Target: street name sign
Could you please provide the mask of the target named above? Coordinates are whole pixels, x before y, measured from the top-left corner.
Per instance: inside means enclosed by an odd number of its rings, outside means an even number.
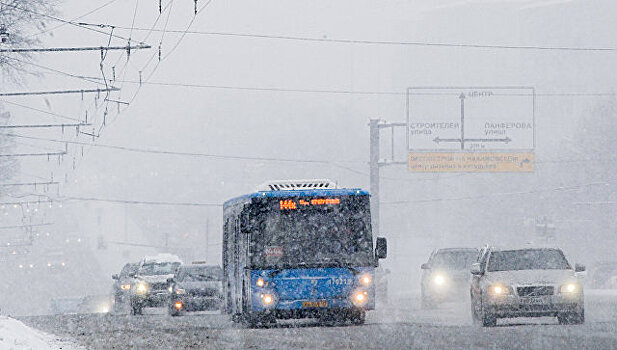
[[[409,151],[409,169],[413,172],[534,172],[535,126],[535,88],[525,87],[419,87],[407,89],[407,143]]]

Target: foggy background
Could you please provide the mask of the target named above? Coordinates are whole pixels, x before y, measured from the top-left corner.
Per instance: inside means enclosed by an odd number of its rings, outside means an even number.
[[[145,254],[168,251],[177,253],[187,262],[198,260],[221,263],[222,202],[272,179],[331,178],[344,187],[368,188],[368,120],[378,118],[397,123],[405,120],[405,88],[412,86],[532,86],[536,88],[536,171],[529,174],[410,174],[405,166],[384,166],[381,177],[381,235],[389,238],[389,255],[382,265],[390,270],[390,294],[419,289],[420,266],[437,247],[548,243],[536,233],[536,218],[545,217],[556,226],[549,243],[563,248],[571,263],[591,264],[614,259],[615,236],[614,117],[617,108],[614,91],[615,53],[610,51],[575,51],[567,47],[599,48],[616,45],[613,16],[617,8],[613,1],[469,1],[426,1],[198,2],[199,14],[193,17],[193,2],[163,2],[164,10],[160,16],[156,2],[117,1],[74,21],[117,26],[112,33],[150,44],[153,49],[127,52],[109,51],[102,64],[107,80],[116,71],[110,100],[128,102],[118,105],[91,94],[2,98],[0,108],[11,115],[3,124],[71,123],[72,118],[94,124],[79,131],[96,135],[76,134],[76,129],[11,129],[12,137],[0,138],[5,153],[69,152],[65,156],[11,158],[13,172],[5,183],[59,181],[59,185],[0,187],[1,203],[0,212],[0,226],[49,223],[53,225],[32,227],[32,234],[22,229],[3,229],[0,236],[8,244],[2,259],[8,282],[3,288],[0,309],[17,314],[47,313],[50,298],[109,293],[112,276],[128,261],[136,261]],[[3,75],[0,90],[13,91],[102,88],[100,51],[40,54],[22,82]],[[106,46],[110,36],[50,20],[43,46]],[[65,0],[58,7],[59,17],[73,19],[108,2]],[[288,37],[384,41],[388,44],[293,40],[256,37],[250,35],[282,35]],[[28,265],[42,266],[59,254],[67,263],[67,274],[51,274]],[[496,45],[537,47],[527,49],[436,46],[429,43]],[[396,159],[406,160],[405,135],[398,131]],[[389,134],[382,133],[382,158],[389,156]],[[20,305],[10,299],[25,296],[29,303]],[[127,45],[126,41],[112,37],[111,45]],[[566,48],[562,50],[543,50],[547,46]],[[163,61],[157,61],[159,44]],[[26,252],[12,253],[18,246]],[[109,27],[94,27],[109,33]]]

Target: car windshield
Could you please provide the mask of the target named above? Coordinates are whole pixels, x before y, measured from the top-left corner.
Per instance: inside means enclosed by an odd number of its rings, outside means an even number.
[[[139,265],[137,264],[129,264],[125,265],[120,274],[122,277],[126,277],[130,275],[131,273],[135,273],[138,271],[139,267]]]
[[[488,270],[492,272],[499,271],[536,270],[562,270],[571,268],[561,250],[555,249],[525,249],[523,250],[497,251],[492,253],[489,259]]]
[[[471,265],[476,261],[478,253],[476,250],[455,250],[451,251],[438,251],[432,258],[430,262],[431,267],[436,268],[441,268],[457,270],[462,270],[469,269]]]
[[[190,282],[220,281],[222,278],[222,270],[217,267],[207,267],[203,268],[199,268],[181,269],[178,275],[177,281]]]
[[[143,276],[154,275],[165,275],[174,274],[177,270],[180,265],[180,262],[159,262],[157,263],[147,263],[141,266],[139,270],[139,275],[145,275]]]

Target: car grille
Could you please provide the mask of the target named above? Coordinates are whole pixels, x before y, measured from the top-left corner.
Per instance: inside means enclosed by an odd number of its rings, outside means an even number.
[[[543,296],[549,295],[553,295],[554,293],[554,287],[552,286],[527,286],[525,287],[518,287],[517,290],[518,295],[522,297]]]
[[[166,283],[152,283],[150,286],[150,290],[153,291],[160,291],[167,290],[168,288],[168,284]]]

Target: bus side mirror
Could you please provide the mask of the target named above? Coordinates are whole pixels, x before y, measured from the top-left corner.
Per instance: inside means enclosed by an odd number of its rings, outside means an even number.
[[[424,263],[421,265],[421,269],[423,270],[427,270],[430,269],[430,265],[429,267],[428,263]]]
[[[481,268],[480,263],[473,263],[471,266],[471,271],[470,271],[472,275],[476,275],[477,276],[482,275],[482,271]]]
[[[575,272],[582,272],[586,271],[586,269],[584,265],[579,264],[575,264]]]
[[[376,259],[385,259],[387,256],[387,242],[386,238],[382,237],[378,237],[376,241],[375,255]]]
[[[113,274],[112,277],[113,280],[119,280],[119,278],[118,274]]]

